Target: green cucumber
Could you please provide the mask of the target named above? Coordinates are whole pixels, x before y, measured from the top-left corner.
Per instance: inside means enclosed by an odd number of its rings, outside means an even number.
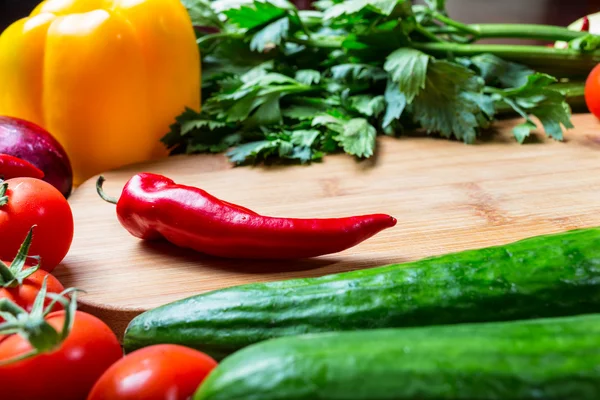
[[[149,310],[135,317],[127,327],[124,337],[125,351],[160,343],[174,343],[196,348],[218,359],[246,346],[270,338],[308,333],[494,321],[561,316],[600,312],[600,228],[589,228],[529,238],[506,245],[465,251],[410,262],[319,277],[237,286],[193,296]]]
[[[569,317],[457,325],[383,329],[313,334],[273,339],[249,346],[223,360],[197,389],[193,400],[453,400],[596,400],[600,398],[600,314]]]

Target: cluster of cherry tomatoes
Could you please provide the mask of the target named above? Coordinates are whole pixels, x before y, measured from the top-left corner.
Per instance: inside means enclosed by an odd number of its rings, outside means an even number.
[[[147,347],[125,355],[115,334],[104,322],[92,315],[76,309],[76,301],[51,272],[65,257],[72,243],[74,231],[74,220],[68,201],[58,189],[35,176],[35,170],[12,158],[4,157],[0,162],[0,176],[10,179],[0,181],[0,264],[0,384],[3,400],[34,399],[88,400],[161,399],[187,399],[193,394],[206,375],[217,365],[216,361],[203,353],[183,346],[166,344]],[[51,302],[52,294],[64,301]]]

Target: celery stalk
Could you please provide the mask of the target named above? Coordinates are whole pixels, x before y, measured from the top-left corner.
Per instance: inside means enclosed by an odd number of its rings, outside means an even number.
[[[589,73],[600,61],[600,50],[589,53],[582,53],[576,49],[560,49],[552,47],[529,45],[483,44],[464,44],[443,42],[420,43],[414,42],[413,47],[432,55],[441,57],[449,55],[468,57],[486,53],[491,53],[503,59],[520,63],[540,71],[552,74],[558,78],[571,77],[586,77]]]
[[[588,32],[580,32],[557,26],[533,24],[472,24],[468,26],[476,32],[476,39],[503,38],[534,39],[552,41],[569,41],[586,35]]]

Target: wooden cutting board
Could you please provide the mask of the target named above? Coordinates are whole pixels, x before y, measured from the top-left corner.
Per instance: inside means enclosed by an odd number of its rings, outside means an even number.
[[[344,252],[303,261],[235,261],[219,259],[177,248],[167,243],[143,242],[129,235],[116,219],[115,206],[101,200],[95,192],[95,177],[81,185],[70,198],[75,220],[75,236],[70,253],[54,273],[66,287],[76,287],[86,291],[80,297],[80,309],[99,316],[121,336],[130,319],[147,309],[203,292],[245,283],[315,276],[406,261],[461,250],[501,244],[532,236],[600,224],[600,123],[590,115],[576,115],[573,120],[577,128],[568,132],[566,141],[561,143],[546,139],[540,132],[527,144],[517,145],[510,135],[510,129],[521,120],[498,123],[498,134],[475,145],[428,137],[379,138],[377,156],[361,163],[346,155],[328,156],[322,163],[300,166],[234,167],[221,155],[176,156],[160,162],[138,165],[106,173],[105,191],[117,197],[125,183],[135,173],[145,171],[163,174],[180,183],[197,186],[222,199],[239,204],[265,215],[296,217],[332,217],[371,213],[388,213],[399,219],[396,226]]]

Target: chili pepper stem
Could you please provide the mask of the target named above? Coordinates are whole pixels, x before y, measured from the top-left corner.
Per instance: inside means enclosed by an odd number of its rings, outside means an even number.
[[[105,193],[102,187],[105,180],[105,179],[101,174],[98,178],[96,185],[97,192],[100,197],[104,200],[108,202],[113,204],[117,204],[118,200],[117,198],[109,196]]]

